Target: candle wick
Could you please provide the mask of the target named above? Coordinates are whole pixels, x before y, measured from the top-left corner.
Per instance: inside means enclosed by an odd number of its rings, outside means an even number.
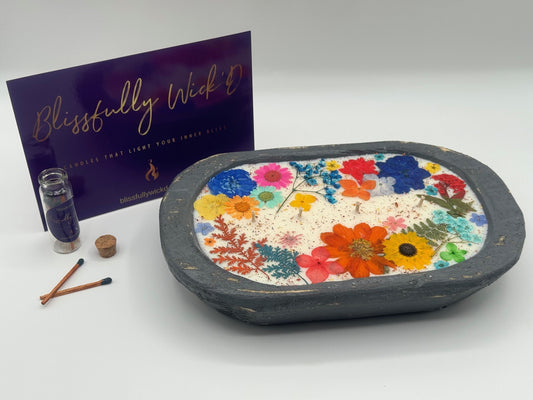
[[[356,204],[355,211],[358,215],[360,212],[360,207],[362,203],[361,202],[357,202]]]

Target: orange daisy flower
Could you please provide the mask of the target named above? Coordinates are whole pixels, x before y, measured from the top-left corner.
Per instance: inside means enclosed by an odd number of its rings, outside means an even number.
[[[365,181],[359,186],[356,181],[350,180],[340,180],[339,183],[345,190],[342,193],[343,196],[350,197],[358,197],[366,201],[370,199],[370,193],[366,190],[371,190],[375,188],[376,184],[376,181],[370,180]]]
[[[349,272],[353,278],[359,278],[369,277],[371,273],[375,275],[382,275],[385,271],[384,266],[395,268],[395,264],[383,257],[383,241],[387,233],[386,229],[382,227],[371,227],[365,223],[356,224],[353,229],[346,227],[341,224],[336,224],[333,228],[333,232],[321,233],[321,240],[326,244],[325,248],[329,251],[331,258],[337,258],[337,262],[344,267],[345,271]]]
[[[243,218],[251,219],[254,211],[256,213],[260,210],[257,206],[260,202],[254,198],[246,196],[241,197],[241,196],[236,195],[225,203],[225,211],[230,215],[239,220]]]

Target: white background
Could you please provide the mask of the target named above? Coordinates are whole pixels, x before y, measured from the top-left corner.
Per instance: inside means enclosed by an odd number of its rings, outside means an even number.
[[[531,374],[533,370],[532,253],[531,239],[527,239],[520,261],[493,285],[449,308],[433,313],[358,320],[265,327],[249,326],[222,315],[204,305],[171,276],[160,249],[158,219],[159,199],[81,222],[83,247],[72,255],[55,255],[42,228],[6,86],[0,85],[1,232],[0,237],[0,397],[4,399],[187,399],[191,398],[262,399],[366,398],[371,399],[513,399],[531,396]],[[407,140],[444,146],[466,153],[491,167],[504,180],[524,212],[527,230],[531,223],[533,102],[533,6],[531,1],[455,0],[321,1],[89,1],[1,1],[0,81],[244,31],[252,30],[254,77],[254,107],[256,148],[390,140]],[[112,276],[113,284],[53,300],[43,308],[37,297],[54,286],[80,256],[87,262],[69,281],[70,286]],[[113,233],[119,240],[119,253],[109,261],[99,258],[92,243],[100,234]]]

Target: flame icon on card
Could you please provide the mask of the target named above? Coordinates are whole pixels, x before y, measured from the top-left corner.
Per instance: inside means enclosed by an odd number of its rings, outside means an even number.
[[[145,175],[145,179],[149,182],[150,181],[154,181],[158,179],[159,175],[158,169],[154,166],[151,159],[147,162],[149,163],[149,168]]]

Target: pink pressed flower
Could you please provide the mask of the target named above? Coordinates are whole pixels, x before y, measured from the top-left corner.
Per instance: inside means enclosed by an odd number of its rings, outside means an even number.
[[[317,283],[325,281],[330,274],[340,274],[345,272],[344,268],[337,262],[326,262],[330,255],[328,251],[325,247],[317,247],[311,252],[311,256],[303,254],[296,257],[295,260],[300,267],[307,269],[306,276],[310,279],[312,283]]]
[[[287,231],[284,235],[278,234],[277,237],[279,238],[278,241],[284,248],[292,248],[300,243],[301,239],[303,235],[297,233],[293,231]]]
[[[402,218],[396,218],[392,216],[388,217],[386,221],[383,222],[383,225],[392,231],[397,231],[395,230],[406,228],[406,225],[404,224],[405,220]]]
[[[282,168],[279,164],[271,163],[262,167],[261,167],[255,171],[254,179],[259,186],[273,186],[277,189],[284,188],[290,184],[293,177],[291,173],[288,168]]]

